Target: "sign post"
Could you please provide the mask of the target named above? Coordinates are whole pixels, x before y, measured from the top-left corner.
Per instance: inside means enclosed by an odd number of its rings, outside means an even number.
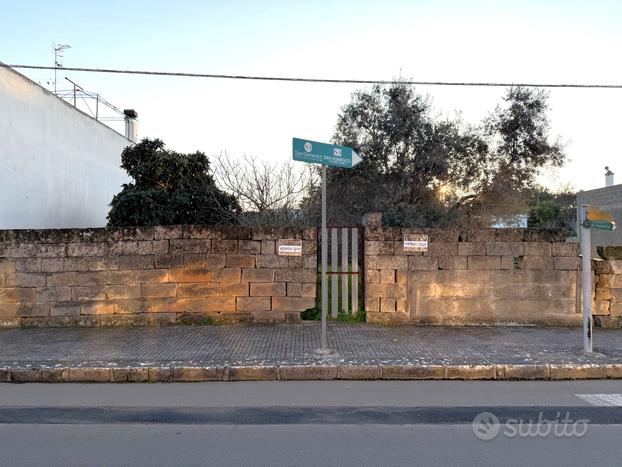
[[[582,261],[582,272],[583,334],[584,352],[592,354],[593,348],[592,299],[591,243],[590,227],[591,228],[613,231],[616,227],[612,215],[588,205],[580,206],[579,219],[581,223],[580,232],[580,241]]]
[[[332,351],[328,348],[327,337],[328,282],[327,274],[328,264],[328,234],[327,230],[326,173],[326,167],[351,168],[362,161],[361,157],[350,147],[317,142],[293,137],[293,160],[311,163],[321,164],[322,183],[321,196],[322,217],[321,234],[321,286],[322,290],[321,307],[321,331],[320,348],[316,351],[321,354],[328,354]]]
[[[582,309],[583,313],[583,336],[584,352],[591,353],[593,349],[592,340],[592,322],[591,269],[591,240],[590,236],[589,225],[586,226],[587,205],[582,205],[580,209],[581,228],[580,237],[580,244],[582,259],[582,283],[583,305]]]

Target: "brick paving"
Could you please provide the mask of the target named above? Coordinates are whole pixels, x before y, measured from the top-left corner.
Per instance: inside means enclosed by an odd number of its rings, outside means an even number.
[[[594,355],[583,355],[581,330],[577,328],[487,327],[431,327],[417,326],[387,327],[364,324],[329,323],[329,346],[336,351],[332,355],[320,356],[313,351],[319,347],[319,323],[304,324],[266,325],[179,326],[150,328],[77,328],[14,329],[0,330],[0,368],[66,367],[134,367],[155,366],[166,367],[235,366],[244,365],[267,366],[292,365],[405,365],[418,366],[451,365],[567,365],[571,364],[622,365],[622,330],[595,329]]]

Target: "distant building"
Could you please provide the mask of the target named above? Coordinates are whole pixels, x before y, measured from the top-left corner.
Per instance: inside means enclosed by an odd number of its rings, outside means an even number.
[[[514,215],[500,216],[492,218],[491,225],[492,228],[528,228],[528,214],[516,214]]]
[[[581,205],[586,204],[595,206],[612,214],[617,225],[617,230],[612,232],[603,230],[591,229],[591,242],[592,246],[618,246],[622,245],[622,184],[614,185],[614,175],[607,166],[605,176],[606,182],[605,187],[593,190],[581,191],[577,192],[577,208],[580,209]],[[577,232],[579,232],[580,224],[579,215],[577,215]]]
[[[121,167],[120,153],[133,141],[71,105],[23,75],[8,67],[0,66],[0,229],[94,227],[104,226],[112,197],[119,192],[127,177]],[[127,135],[131,137],[136,125],[130,114],[126,125]]]

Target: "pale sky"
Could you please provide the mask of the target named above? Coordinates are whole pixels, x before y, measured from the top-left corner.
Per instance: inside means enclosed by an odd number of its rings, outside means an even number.
[[[64,57],[64,66],[137,69],[207,73],[388,80],[399,77],[415,80],[622,84],[622,0],[508,1],[182,1],[42,1],[0,0],[0,61],[10,64],[53,65],[52,42],[71,44]],[[175,151],[204,151],[212,158],[225,151],[235,156],[245,153],[274,161],[290,160],[292,136],[322,141],[331,140],[339,109],[349,101],[351,93],[362,86],[339,84],[281,83],[188,78],[155,77],[61,72],[87,89],[99,93],[118,107],[138,110],[140,137],[160,137]],[[579,190],[604,186],[604,165],[616,172],[616,182],[622,182],[621,150],[619,142],[622,90],[552,89],[550,95],[552,133],[566,141],[570,160],[565,168],[543,179],[552,189],[568,182]],[[449,117],[459,110],[466,122],[477,123],[499,103],[505,89],[421,86],[416,90],[431,97],[436,111]],[[36,81],[47,82],[52,72],[20,71]]]

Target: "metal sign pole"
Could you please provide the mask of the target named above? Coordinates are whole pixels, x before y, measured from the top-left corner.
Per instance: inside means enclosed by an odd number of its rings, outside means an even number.
[[[591,242],[589,225],[587,223],[587,211],[588,205],[582,205],[580,209],[580,215],[579,220],[581,225],[580,230],[580,241],[582,260],[582,281],[583,303],[583,333],[584,351],[591,354],[593,349],[592,340],[592,286],[591,282],[592,277],[591,270]]]
[[[321,195],[322,213],[321,240],[321,286],[322,290],[321,313],[321,346],[318,352],[324,354],[330,353],[327,343],[327,319],[328,297],[328,283],[327,279],[328,257],[328,241],[327,224],[326,220],[327,216],[326,189],[326,165],[322,164],[322,191]]]

